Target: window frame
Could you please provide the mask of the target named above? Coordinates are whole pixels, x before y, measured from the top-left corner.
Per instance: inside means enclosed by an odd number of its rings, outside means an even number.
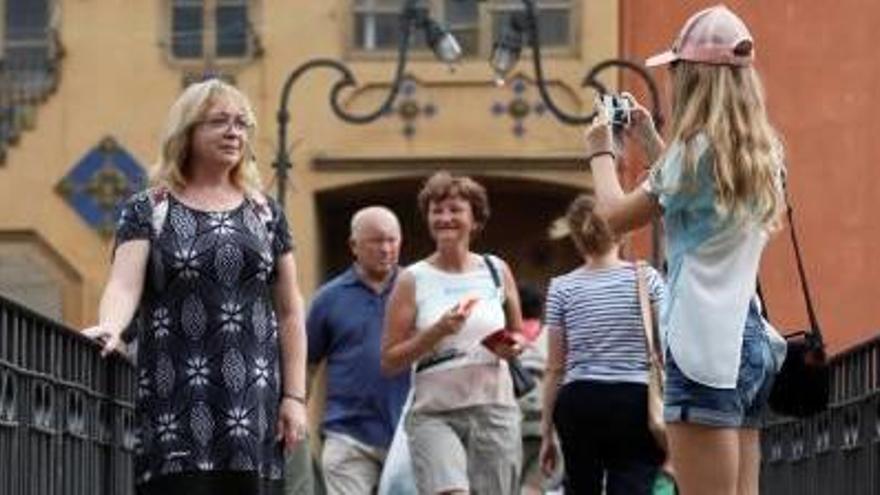
[[[25,40],[9,41],[6,38],[6,30],[7,0],[0,0],[0,61],[5,60],[7,47],[38,47],[45,48],[46,52],[46,63],[50,65],[57,59],[58,47],[58,41],[57,37],[59,20],[60,18],[57,14],[56,9],[60,8],[57,0],[46,0],[46,17],[45,36],[38,39],[37,38]]]
[[[499,10],[513,10],[523,5],[519,3],[505,5],[504,0],[488,0],[478,3],[478,15],[476,23],[477,37],[477,53],[463,56],[462,62],[466,63],[486,59],[490,56],[496,34],[493,30],[493,14]],[[569,17],[569,40],[566,46],[541,47],[542,55],[561,58],[580,56],[581,22],[584,0],[535,0],[568,7]],[[354,5],[354,0],[347,0],[349,6],[344,27],[347,58],[361,60],[388,60],[397,58],[397,47],[368,50],[360,47],[355,37],[355,25],[357,10]],[[446,20],[444,0],[422,0],[429,5],[433,17]],[[409,52],[409,60],[433,60],[433,55],[428,48],[411,48]],[[529,46],[524,44],[523,57],[530,53]],[[372,12],[386,12],[390,10],[380,9]],[[400,12],[399,7],[393,11]]]
[[[548,46],[542,45],[540,49],[542,55],[561,58],[566,57],[577,57],[580,53],[580,22],[582,13],[583,1],[589,0],[534,0],[536,15],[548,6],[538,4],[543,3],[549,4],[550,8],[567,6],[569,18],[569,38],[566,45]],[[480,23],[481,27],[485,25],[487,29],[480,29],[481,45],[490,50],[497,34],[493,31],[494,23],[494,14],[498,12],[523,10],[524,6],[521,2],[509,3],[502,0],[497,1],[489,0],[484,4],[487,8],[481,11],[481,18]],[[522,57],[531,56],[530,46],[526,41],[523,46],[523,52]]]
[[[261,2],[254,0],[202,0],[202,30],[201,34],[202,52],[200,56],[190,57],[179,57],[174,54],[174,17],[177,0],[165,0],[163,11],[165,24],[161,45],[167,62],[175,66],[187,68],[210,66],[215,67],[227,67],[244,65],[254,59],[260,54],[260,45],[259,36],[254,26],[258,25],[257,21],[261,12]],[[240,56],[217,56],[218,48],[216,13],[218,8],[225,5],[239,5],[245,7],[247,16],[246,37],[246,46],[245,53]]]

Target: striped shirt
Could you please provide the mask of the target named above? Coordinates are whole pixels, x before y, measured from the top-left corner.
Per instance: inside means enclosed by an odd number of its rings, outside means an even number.
[[[546,324],[552,332],[562,332],[566,347],[564,384],[579,380],[593,380],[609,382],[648,383],[645,340],[641,312],[638,300],[635,265],[629,262],[621,266],[596,269],[579,268],[552,279],[549,287],[545,312]],[[664,283],[658,272],[651,266],[645,271],[651,305],[656,308],[664,296]]]

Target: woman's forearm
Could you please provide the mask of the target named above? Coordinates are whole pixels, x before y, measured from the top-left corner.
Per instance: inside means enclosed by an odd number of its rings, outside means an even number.
[[[99,306],[99,326],[114,333],[121,333],[131,322],[138,307],[142,291],[140,287],[129,286],[116,280],[111,279],[104,291]]]
[[[101,298],[99,306],[99,326],[106,332],[118,335],[130,324],[139,305],[142,296],[149,254],[149,242],[145,240],[135,240],[120,244],[116,250],[108,281]]]
[[[542,437],[548,437],[553,434],[554,430],[553,421],[553,413],[560,383],[561,382],[562,374],[560,370],[552,370],[548,369],[544,374],[543,385],[543,399],[542,410],[541,431]]]
[[[595,156],[590,161],[594,189],[597,199],[599,209],[607,209],[609,213],[616,208],[619,208],[625,197],[625,193],[623,190],[617,173],[615,161],[611,156],[605,155]]]
[[[543,385],[542,432],[543,438],[552,438],[553,432],[553,414],[560,384],[562,380],[565,367],[567,348],[563,329],[549,326],[543,330],[548,333],[548,353]]]
[[[623,191],[614,162],[610,156],[603,155],[591,158],[591,166],[593,177],[593,185],[597,199],[596,213],[605,219],[616,234],[624,234],[648,224],[651,220],[661,213],[657,200],[641,188],[637,188],[627,194]]]
[[[431,352],[435,347],[443,338],[445,334],[439,326],[435,324],[430,329],[422,331],[413,331],[410,337],[390,346],[382,352],[382,369],[387,374],[395,374],[411,365],[425,355]]]
[[[292,307],[290,311],[279,320],[279,340],[281,355],[282,393],[289,396],[306,398],[306,376],[307,342],[304,321],[304,303],[301,295],[297,292],[293,298]]]
[[[660,157],[665,149],[665,144],[661,136],[652,128],[646,133],[648,134],[640,137],[641,145],[650,164],[654,164]]]

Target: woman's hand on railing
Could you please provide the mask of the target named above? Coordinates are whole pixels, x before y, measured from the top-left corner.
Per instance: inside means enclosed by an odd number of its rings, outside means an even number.
[[[102,345],[101,356],[105,357],[115,351],[123,352],[124,348],[124,344],[121,337],[122,331],[116,331],[99,325],[98,325],[81,330],[83,335],[97,342]]]

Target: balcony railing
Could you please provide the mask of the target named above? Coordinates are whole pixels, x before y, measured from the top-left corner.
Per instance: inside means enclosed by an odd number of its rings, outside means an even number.
[[[123,358],[102,359],[95,344],[67,328],[0,296],[0,495],[127,495],[133,492],[132,455],[134,444],[134,370]]]
[[[875,495],[880,493],[880,336],[837,356],[832,361],[832,405],[827,412],[803,421],[773,420],[763,429],[762,454],[761,493],[773,495],[861,495]]]
[[[0,495],[127,495],[133,493],[132,458],[134,443],[134,403],[135,377],[132,365],[122,358],[101,359],[96,345],[69,329],[0,296],[0,474]],[[764,429],[762,439],[761,493],[767,495],[852,495],[880,493],[880,336],[833,358],[832,406],[827,412],[804,421],[772,420]]]

